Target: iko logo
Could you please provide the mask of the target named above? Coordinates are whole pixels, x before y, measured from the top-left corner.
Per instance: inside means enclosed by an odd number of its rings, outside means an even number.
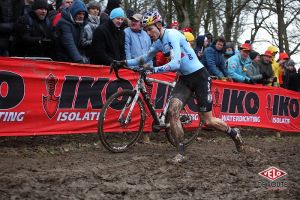
[[[270,167],[258,173],[259,175],[271,181],[274,181],[288,174],[286,172],[279,169],[275,167]]]

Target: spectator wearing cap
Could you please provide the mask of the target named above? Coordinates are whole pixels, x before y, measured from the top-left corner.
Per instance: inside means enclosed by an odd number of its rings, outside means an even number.
[[[279,63],[276,61],[275,57],[278,53],[279,52],[277,47],[272,45],[268,47],[267,50],[271,52],[272,56],[271,65],[272,63],[272,69],[274,73],[274,75],[277,79],[277,81],[273,83],[275,84],[273,85],[279,86],[278,82],[277,82],[280,78],[280,75],[283,74],[283,68],[281,68]]]
[[[109,66],[113,60],[125,60],[125,35],[124,31],[120,28],[126,16],[124,10],[121,8],[114,8],[110,13],[110,18],[108,22],[103,24],[99,25],[94,32],[92,43],[92,49],[91,62],[94,64],[106,65]]]
[[[85,25],[82,39],[81,43],[82,47],[84,47],[88,56],[89,58],[91,54],[91,47],[93,35],[94,30],[99,26],[100,22],[100,17],[99,17],[101,9],[100,3],[95,1],[92,1],[87,4],[88,14],[88,23]]]
[[[192,28],[188,27],[185,27],[180,30],[183,32],[188,32],[193,33],[193,32]]]
[[[261,82],[263,78],[262,74],[260,72],[259,62],[260,60],[260,54],[257,52],[253,50],[249,53],[249,56],[252,61],[252,64],[247,68],[246,75],[255,83],[261,83]]]
[[[179,23],[177,21],[173,21],[170,26],[171,29],[174,29],[179,30],[180,28],[179,27]]]
[[[252,49],[251,50],[251,45],[247,43],[245,43],[240,46],[240,53],[238,53],[231,57],[226,61],[226,67],[229,78],[230,78],[237,82],[251,83],[255,83],[251,80],[251,78],[247,76],[247,69],[251,67],[252,62],[249,56],[249,54]]]
[[[262,83],[269,86],[274,85],[274,84],[277,80],[277,79],[274,74],[272,67],[272,52],[268,50],[266,50],[264,54],[261,55],[261,59],[259,63],[260,68],[260,72],[263,76]]]
[[[147,53],[151,45],[151,40],[148,34],[143,30],[141,25],[142,15],[140,14],[135,14],[129,18],[130,20],[130,27],[128,27],[124,30],[125,34],[125,50],[126,58],[127,60],[136,58]],[[152,61],[147,64],[153,65]]]
[[[87,9],[84,3],[80,0],[74,0],[71,6],[67,9],[62,9],[62,15],[61,19],[57,23],[56,27],[57,41],[56,39],[57,60],[66,62],[85,63],[89,62],[86,56],[84,51],[81,47],[82,36],[84,27],[87,23],[88,14]]]
[[[110,17],[109,17],[112,10],[116,8],[120,8],[121,6],[122,1],[120,0],[108,0],[107,3],[107,5],[104,11],[101,13],[100,18],[100,24],[103,24],[109,21]]]
[[[279,55],[279,60],[278,58],[277,62],[279,65],[281,69],[279,71],[278,78],[278,82],[281,87],[283,86],[283,81],[284,75],[286,72],[286,63],[287,63],[289,59],[289,55],[287,53],[283,52],[282,51]]]
[[[48,9],[48,5],[47,0],[35,0],[32,6],[32,10],[26,15],[22,16],[18,19],[16,27],[19,27],[16,31],[17,39],[16,56],[40,57],[53,57],[54,52],[53,49],[53,41],[51,29],[51,25],[48,16],[47,18]]]
[[[225,39],[222,37],[217,37],[215,40],[209,47],[205,49],[204,54],[201,60],[202,63],[206,68],[210,74],[210,75],[218,77],[220,79],[227,77],[227,71],[225,70],[225,66],[224,51]]]

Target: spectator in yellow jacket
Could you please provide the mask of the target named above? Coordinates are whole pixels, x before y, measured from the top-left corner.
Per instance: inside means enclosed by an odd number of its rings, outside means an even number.
[[[283,73],[283,69],[280,66],[278,62],[276,62],[275,57],[278,52],[278,48],[272,45],[270,46],[269,46],[267,50],[271,52],[272,54],[272,70],[273,68],[274,76],[278,79],[276,80],[278,81],[274,82],[274,86],[279,86],[278,80],[280,79],[280,75]]]

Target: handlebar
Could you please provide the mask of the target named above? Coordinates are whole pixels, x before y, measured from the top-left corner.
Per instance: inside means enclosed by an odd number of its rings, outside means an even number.
[[[110,66],[110,75],[113,71],[114,72],[117,78],[117,79],[122,80],[126,80],[120,77],[118,72],[120,68],[131,70],[135,72],[138,72],[145,83],[145,84],[149,86],[153,85],[148,81],[147,82],[146,76],[150,74],[151,74],[151,72],[147,70],[146,70],[142,67],[130,68],[123,65],[122,67],[119,67],[113,63]]]

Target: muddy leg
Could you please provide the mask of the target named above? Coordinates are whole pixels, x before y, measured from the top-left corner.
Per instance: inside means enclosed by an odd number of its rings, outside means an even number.
[[[216,118],[212,116],[212,112],[210,111],[211,112],[206,112],[200,113],[201,119],[204,123],[206,125],[209,127],[212,127],[223,132],[227,133],[231,138],[234,141],[237,151],[243,151],[244,149],[244,143],[240,134],[240,133],[239,129],[235,128],[232,128],[225,123],[225,122],[218,118]]]
[[[184,137],[184,132],[181,124],[180,117],[180,111],[183,105],[183,104],[179,99],[175,98],[171,99],[169,108],[168,113],[169,118],[170,122],[170,127],[171,133],[175,135],[176,144],[177,148],[179,154],[184,155],[184,147],[183,143]]]

